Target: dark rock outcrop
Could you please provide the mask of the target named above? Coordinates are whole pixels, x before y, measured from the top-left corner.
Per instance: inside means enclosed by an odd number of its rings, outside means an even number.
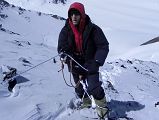
[[[159,37],[157,37],[144,43],[139,46],[151,44],[157,42],[159,42]]]

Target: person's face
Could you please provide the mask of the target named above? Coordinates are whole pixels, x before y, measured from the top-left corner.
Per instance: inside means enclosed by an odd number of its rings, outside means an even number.
[[[75,24],[75,26],[79,25],[80,21],[81,18],[80,13],[75,11],[76,12],[72,12],[71,15],[71,20],[74,26]]]

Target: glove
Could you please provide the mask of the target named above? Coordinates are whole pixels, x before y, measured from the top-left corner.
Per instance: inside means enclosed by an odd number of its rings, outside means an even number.
[[[67,59],[67,56],[63,53],[65,52],[61,52],[60,55],[60,60],[65,63],[66,63]]]
[[[3,81],[6,81],[4,80],[9,79],[16,75],[17,70],[18,69],[14,68],[8,66],[7,68],[9,69],[9,72],[4,72],[4,76]]]
[[[97,61],[93,60],[91,60],[87,61],[84,65],[84,67],[88,70],[88,74],[93,74],[98,73],[99,69],[99,63]]]

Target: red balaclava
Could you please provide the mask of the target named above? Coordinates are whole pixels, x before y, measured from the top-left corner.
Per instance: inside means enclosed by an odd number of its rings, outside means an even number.
[[[76,49],[77,52],[82,53],[82,45],[83,41],[82,36],[84,30],[85,24],[85,20],[86,16],[85,12],[84,5],[78,2],[73,2],[75,3],[71,4],[69,10],[68,9],[69,24],[73,32],[75,37]],[[79,27],[78,29],[74,26],[70,18],[69,12],[70,14],[71,9],[75,9],[79,11],[81,15],[81,17]]]

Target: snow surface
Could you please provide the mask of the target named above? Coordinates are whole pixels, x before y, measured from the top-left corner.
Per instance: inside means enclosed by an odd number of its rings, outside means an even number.
[[[1,49],[0,54],[0,65],[8,65],[17,68],[19,74],[22,74],[17,78],[18,83],[12,93],[8,92],[5,85],[0,84],[0,119],[5,120],[85,120],[89,120],[80,115],[79,111],[74,111],[68,108],[68,104],[73,97],[75,96],[74,89],[66,86],[63,80],[61,72],[59,72],[61,64],[57,56],[56,60],[56,64],[51,60],[33,69],[29,70],[31,68],[57,55],[57,41],[60,30],[64,24],[64,21],[53,18],[50,13],[65,17],[67,17],[67,10],[71,2],[73,1],[69,0],[66,5],[60,4],[50,4],[48,0],[7,0],[7,1],[31,10],[24,10],[17,7],[3,7],[0,13],[9,16],[5,18],[0,18],[0,24],[2,24],[0,31],[0,45]],[[159,30],[158,21],[159,17],[157,16],[159,9],[157,6],[159,2],[157,0],[123,1],[106,0],[104,3],[95,0],[87,1],[79,0],[85,4],[87,12],[95,23],[102,27],[110,43],[110,53],[106,63],[100,70],[101,75],[100,77],[103,82],[103,86],[106,93],[109,108],[111,109],[110,115],[114,120],[124,118],[122,119],[145,120],[158,120],[159,107],[156,103],[159,102],[159,96],[157,92],[159,89],[159,52],[159,44],[155,43],[143,46],[138,46],[141,44],[157,36]],[[69,82],[69,74],[65,65],[65,76],[67,81]],[[30,61],[25,63],[24,60]],[[40,11],[45,13],[35,12]]]
[[[123,0],[99,0],[101,1],[93,0],[75,0],[80,2],[81,2],[85,5],[86,11],[86,12],[91,18],[94,23],[99,25],[102,28],[110,43],[110,55],[116,55],[124,53],[129,50],[142,44],[143,43],[156,37],[159,35],[159,23],[158,25],[159,17],[158,15],[159,11],[159,1],[157,0],[142,0],[138,1],[138,0],[133,1]],[[30,10],[41,11],[45,13],[49,13],[56,14],[63,17],[67,18],[67,11],[69,7],[69,6],[74,0],[67,0],[67,4],[53,4],[49,2],[52,0],[6,0],[9,2],[22,7]]]

